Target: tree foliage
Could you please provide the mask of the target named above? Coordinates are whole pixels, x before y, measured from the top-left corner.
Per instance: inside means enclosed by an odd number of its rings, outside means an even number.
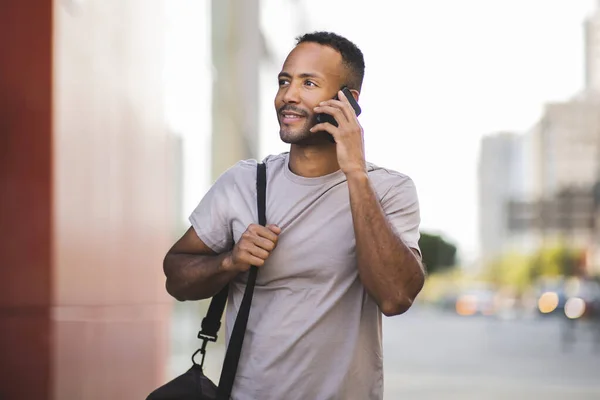
[[[526,255],[517,253],[507,253],[497,259],[486,266],[485,277],[493,283],[499,286],[507,286],[512,287],[518,290],[523,290],[532,285],[541,278],[555,278],[575,276],[582,273],[582,252],[564,245],[554,245],[540,248],[534,253],[530,255]]]
[[[429,274],[448,270],[456,265],[456,261],[457,247],[446,241],[439,235],[434,235],[422,232],[419,242],[419,246],[421,250],[424,264]]]

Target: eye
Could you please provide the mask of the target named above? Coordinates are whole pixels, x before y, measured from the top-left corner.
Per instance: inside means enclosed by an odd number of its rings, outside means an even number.
[[[289,84],[289,80],[285,79],[279,79],[278,82],[279,82],[279,86],[283,86]]]
[[[306,85],[310,87],[315,87],[317,86],[316,83],[312,82],[314,81],[307,80],[306,82],[305,80],[305,85]]]

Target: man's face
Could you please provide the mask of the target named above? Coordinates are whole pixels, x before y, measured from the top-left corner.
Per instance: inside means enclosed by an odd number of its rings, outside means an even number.
[[[279,75],[279,88],[274,102],[280,127],[280,136],[282,141],[293,144],[309,144],[327,141],[325,133],[321,132],[312,133],[308,130],[316,123],[316,114],[313,110],[320,102],[333,98],[341,87],[343,79],[343,67],[341,55],[333,48],[315,43],[306,42],[298,45],[288,56]]]

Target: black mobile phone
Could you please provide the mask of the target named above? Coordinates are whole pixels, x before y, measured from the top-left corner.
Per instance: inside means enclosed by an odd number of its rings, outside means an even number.
[[[360,107],[354,98],[351,92],[347,87],[342,87],[342,91],[352,106],[357,116],[359,116],[361,112],[361,108]],[[319,113],[321,114],[317,114],[316,119],[317,123],[321,123],[328,122],[337,127],[338,124],[334,117],[328,114],[324,113]],[[332,135],[328,134],[330,141],[336,143]],[[339,100],[337,93],[333,99]]]

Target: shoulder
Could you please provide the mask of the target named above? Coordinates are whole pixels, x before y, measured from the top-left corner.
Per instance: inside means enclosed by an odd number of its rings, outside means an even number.
[[[287,159],[287,155],[290,153],[285,152],[283,153],[268,156],[263,159],[263,163],[265,163],[267,167],[267,169],[274,169],[283,168]]]
[[[383,198],[388,192],[392,191],[396,193],[404,191],[416,193],[416,186],[412,178],[406,174],[392,169],[381,167],[372,163],[367,163],[369,176],[376,191]]]
[[[249,159],[247,160],[241,160],[237,162],[226,170],[218,177],[213,186],[229,186],[234,184],[237,182],[246,180],[255,174],[256,164],[257,164],[256,160]]]
[[[411,178],[406,174],[393,170],[376,166],[368,163],[370,180],[385,213],[395,228],[402,233],[407,243],[411,243],[411,247],[418,248],[418,228],[420,221],[420,208],[419,199],[415,184]],[[413,232],[411,238],[407,232]]]
[[[245,184],[250,183],[253,188],[255,180],[258,162],[256,159],[246,159],[239,161],[222,173],[215,183],[215,185],[239,185],[240,183]],[[264,158],[262,162],[266,164],[267,168],[267,171],[283,166],[286,158],[286,153],[281,153],[283,154],[271,155]]]

